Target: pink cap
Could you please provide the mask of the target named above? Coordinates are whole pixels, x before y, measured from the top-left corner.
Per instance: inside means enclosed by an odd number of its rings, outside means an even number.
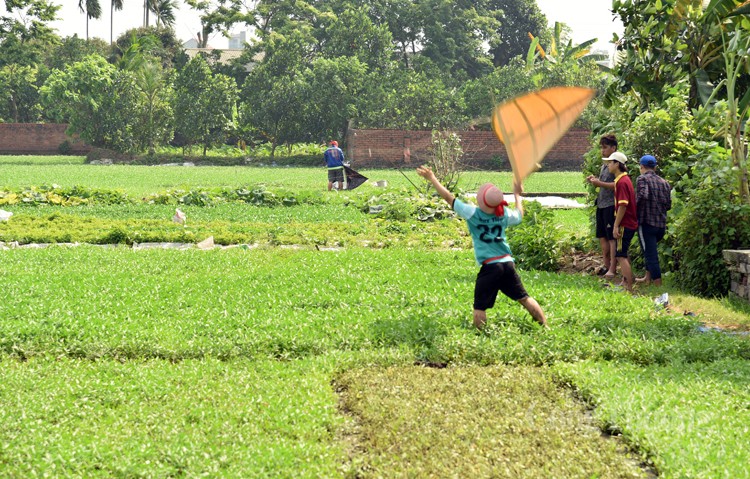
[[[477,203],[479,208],[486,213],[491,214],[495,214],[497,208],[504,200],[504,195],[498,188],[491,183],[485,183],[478,189],[477,196]]]

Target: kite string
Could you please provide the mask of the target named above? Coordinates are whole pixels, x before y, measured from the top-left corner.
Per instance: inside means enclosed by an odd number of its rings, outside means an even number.
[[[420,189],[414,184],[408,176],[404,173],[400,167],[397,167],[398,171],[408,180],[418,193],[421,193]]]

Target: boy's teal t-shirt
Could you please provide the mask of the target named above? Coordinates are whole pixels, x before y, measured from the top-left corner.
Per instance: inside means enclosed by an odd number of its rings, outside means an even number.
[[[479,265],[492,263],[513,261],[511,250],[506,239],[506,229],[511,226],[521,224],[522,214],[517,210],[508,207],[504,208],[504,215],[500,217],[486,213],[477,207],[463,202],[455,198],[453,209],[460,217],[466,220],[473,242],[476,261]]]

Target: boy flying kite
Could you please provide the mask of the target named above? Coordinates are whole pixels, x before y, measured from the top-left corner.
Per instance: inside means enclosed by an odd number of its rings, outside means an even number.
[[[476,261],[480,267],[475,284],[473,311],[473,324],[478,329],[482,329],[486,322],[486,310],[493,307],[499,291],[524,306],[534,319],[544,327],[548,327],[544,312],[536,300],[528,295],[515,269],[511,251],[506,239],[506,229],[521,222],[523,211],[520,196],[522,189],[519,181],[514,181],[515,209],[508,208],[502,192],[489,182],[479,188],[477,195],[478,208],[454,197],[452,193],[439,182],[429,167],[421,166],[416,170],[419,175],[431,182],[439,194],[467,223],[472,239]]]

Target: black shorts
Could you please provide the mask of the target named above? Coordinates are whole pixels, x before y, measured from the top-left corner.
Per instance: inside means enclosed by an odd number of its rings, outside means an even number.
[[[501,292],[512,300],[524,300],[528,295],[517,273],[513,262],[501,262],[482,265],[476,279],[474,295],[474,309],[483,311],[493,307],[499,290]]]
[[[338,168],[328,169],[328,181],[333,183],[338,181],[341,185],[344,181],[344,171],[343,167]]]
[[[613,228],[615,217],[615,208],[614,205],[609,207],[597,208],[596,213],[596,238],[605,238],[608,240],[614,240],[613,232]]]
[[[623,227],[620,227],[621,236],[616,241],[616,257],[622,257],[627,258],[630,244],[637,230]]]

